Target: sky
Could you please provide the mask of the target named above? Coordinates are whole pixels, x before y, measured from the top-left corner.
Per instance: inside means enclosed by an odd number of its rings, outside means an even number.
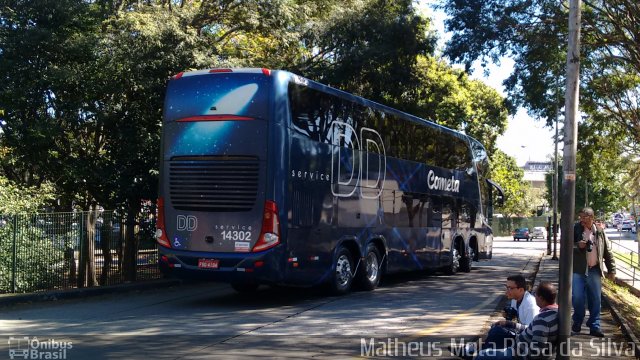
[[[522,166],[528,161],[548,161],[553,156],[554,150],[553,136],[555,132],[554,128],[544,127],[545,120],[531,118],[524,109],[519,109],[516,114],[509,117],[507,129],[504,134],[497,138],[497,147],[507,154],[515,158],[518,165]],[[505,97],[505,93],[502,82],[512,73],[514,62],[511,58],[501,58],[500,65],[492,64],[488,66],[488,76],[485,76],[482,68],[476,64],[470,78],[477,79],[494,88]],[[420,10],[433,20],[433,25],[440,38],[438,45],[441,49],[448,36],[444,30],[444,20],[446,16],[442,11],[434,10],[431,6],[435,0],[419,0],[415,2]],[[562,154],[562,144],[560,142],[558,152]]]

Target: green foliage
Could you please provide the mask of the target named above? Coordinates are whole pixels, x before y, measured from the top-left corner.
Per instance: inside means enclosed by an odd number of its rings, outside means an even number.
[[[611,131],[615,128],[604,122],[596,121],[588,117],[585,122],[579,125],[579,138],[576,165],[577,169],[576,190],[576,209],[586,205],[593,208],[596,212],[611,213],[620,209],[627,201],[629,196],[625,194],[625,186],[621,184],[621,175],[628,171],[630,162],[626,159],[620,158],[619,154],[623,151],[624,141],[619,131]]]
[[[15,270],[15,292],[31,292],[50,288],[50,284],[61,284],[64,274],[65,263],[64,258],[64,248],[53,244],[51,239],[46,233],[45,229],[36,222],[34,217],[26,215],[14,215],[5,218],[6,224],[0,227],[0,259],[4,259],[0,263],[0,292],[7,292],[12,290],[13,275]],[[14,249],[15,253],[15,269],[14,266]]]
[[[50,183],[44,183],[40,188],[32,187],[21,187],[13,183],[0,175],[0,215],[8,215],[26,212],[34,212],[39,210],[52,200],[55,199],[55,193],[53,187]]]
[[[306,49],[314,55],[300,65],[289,68],[295,71],[299,69],[303,75],[327,84],[391,106],[397,106],[404,103],[406,90],[417,85],[414,72],[418,55],[425,55],[433,52],[435,48],[435,38],[427,33],[428,21],[418,15],[415,11],[410,0],[392,1],[388,0],[354,1],[354,6],[335,11],[330,15],[316,28],[306,33],[303,39]]]
[[[637,157],[640,153],[640,113],[637,100],[640,95],[640,52],[635,38],[629,34],[640,34],[640,22],[635,14],[640,13],[640,3],[626,0],[598,0],[586,2],[582,9],[580,66],[580,108],[584,113],[584,122],[580,124],[577,164],[576,206],[585,204],[585,183],[589,184],[589,202],[594,208],[608,211],[620,206],[624,187],[620,173],[628,172],[628,166],[619,160],[625,157]],[[525,106],[532,115],[546,119],[550,126],[555,119],[556,109],[564,104],[568,14],[567,2],[562,3],[546,0],[443,0],[443,7],[451,17],[447,22],[447,29],[454,32],[445,52],[453,60],[465,63],[469,67],[476,59],[485,64],[489,61],[497,61],[502,56],[511,56],[515,61],[514,71],[505,83],[510,98],[514,106]]]
[[[567,9],[561,4],[554,1],[544,0],[531,1],[523,0],[445,0],[443,7],[451,18],[446,21],[447,29],[453,33],[444,53],[455,62],[463,62],[469,70],[473,62],[479,60],[483,67],[490,62],[499,63],[501,57],[506,55],[515,58],[514,72],[505,82],[511,104],[512,110],[519,106],[525,106],[533,116],[547,119],[549,125],[555,117],[555,104],[564,102],[563,93],[563,68],[566,58]]]
[[[515,159],[509,156],[500,150],[496,150],[491,157],[491,176],[492,180],[499,184],[503,189],[505,196],[504,207],[497,209],[506,217],[510,217],[514,215],[523,216],[528,215],[529,205],[527,202],[527,193],[530,185],[523,180],[524,172],[521,168],[517,166]]]
[[[0,108],[6,110],[0,138],[1,149],[10,149],[0,159],[1,172],[17,185],[39,187],[49,180],[62,194],[62,207],[67,209],[74,203],[86,210],[93,200],[108,208],[125,205],[134,213],[142,199],[155,199],[163,97],[167,78],[181,71],[197,68],[239,66],[283,68],[462,131],[479,139],[491,153],[497,136],[505,130],[507,112],[503,99],[493,90],[434,58],[435,38],[428,21],[417,14],[411,0],[334,0],[300,1],[285,0],[211,1],[130,1],[36,0],[28,2],[9,0],[0,4],[0,72],[5,77],[0,92]]]

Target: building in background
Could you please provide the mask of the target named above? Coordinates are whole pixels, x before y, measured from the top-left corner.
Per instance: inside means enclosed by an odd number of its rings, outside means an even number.
[[[530,183],[532,190],[532,195],[533,199],[538,199],[541,204],[534,204],[538,211],[542,209],[545,212],[549,211],[549,205],[544,202],[546,190],[545,176],[553,171],[553,166],[552,162],[527,161],[523,167],[524,173],[523,180],[524,180]]]

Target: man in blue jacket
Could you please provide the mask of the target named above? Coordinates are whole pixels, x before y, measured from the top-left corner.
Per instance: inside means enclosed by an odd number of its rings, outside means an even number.
[[[603,262],[607,269],[607,277],[615,281],[615,263],[611,249],[611,245],[602,228],[594,224],[594,212],[592,208],[586,207],[580,211],[580,221],[574,225],[573,269],[572,286],[572,304],[574,311],[572,318],[572,334],[575,335],[580,333],[585,314],[585,300],[588,304],[589,310],[589,317],[586,323],[590,330],[590,335],[598,337],[605,337],[600,328],[601,294],[601,280],[604,275]]]

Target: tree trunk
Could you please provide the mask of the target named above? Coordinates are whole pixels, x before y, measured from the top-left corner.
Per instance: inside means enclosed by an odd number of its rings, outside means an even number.
[[[131,282],[136,280],[137,260],[138,242],[136,222],[136,218],[140,210],[140,205],[138,200],[131,200],[129,203],[127,214],[125,237],[123,245],[123,260],[122,264],[123,278],[125,282]]]
[[[93,202],[87,215],[86,223],[87,235],[86,245],[84,248],[85,252],[86,270],[86,286],[90,287],[99,285],[96,277],[95,262],[95,248],[96,228],[97,216],[98,218],[97,204]]]
[[[102,251],[103,259],[104,259],[100,279],[100,285],[107,285],[109,281],[110,270],[112,265],[111,244],[111,237],[113,233],[113,219],[111,218],[108,222],[105,218],[100,230],[101,234],[100,239],[101,239],[100,246]]]

